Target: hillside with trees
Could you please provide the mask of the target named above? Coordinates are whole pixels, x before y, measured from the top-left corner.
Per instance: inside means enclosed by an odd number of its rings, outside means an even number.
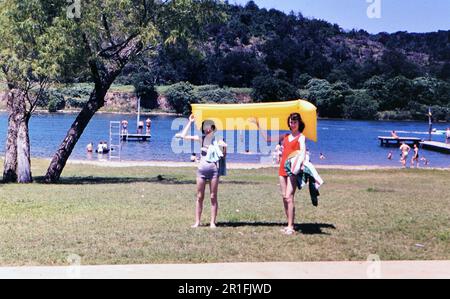
[[[160,109],[158,99],[165,98],[171,105],[171,110],[180,113],[189,113],[189,103],[204,102],[236,103],[242,101],[242,95],[229,90],[241,88],[251,91],[251,99],[256,102],[267,101],[279,101],[300,98],[307,99],[318,106],[320,117],[340,118],[397,120],[424,119],[430,106],[436,121],[450,121],[450,30],[428,33],[409,33],[405,32],[370,34],[362,30],[345,31],[337,25],[321,20],[305,18],[300,12],[287,14],[273,9],[261,9],[252,0],[244,6],[228,5],[216,5],[214,9],[221,19],[197,28],[192,27],[188,37],[178,30],[161,30],[160,35],[165,38],[165,42],[129,61],[115,80],[115,84],[132,85],[147,109]],[[72,92],[69,88],[64,91],[56,90],[44,93],[40,104],[51,111],[66,107],[81,108],[89,100],[90,90],[80,96],[77,87]],[[76,62],[66,59],[66,68],[61,69],[57,83],[87,83],[95,81],[88,63],[79,63],[81,54],[72,55]],[[165,86],[163,94],[157,92],[157,86]],[[169,38],[174,32],[178,32],[176,38]]]
[[[206,33],[206,40],[197,39],[195,43],[180,38],[175,43],[168,43],[159,48],[156,55],[145,55],[127,66],[117,81],[123,84],[135,84],[136,79],[146,78],[148,89],[153,85],[169,85],[184,81],[196,85],[216,85],[220,87],[238,87],[253,88],[253,101],[279,101],[302,97],[318,105],[320,116],[363,119],[423,119],[430,105],[436,120],[450,120],[450,31],[416,34],[406,32],[370,34],[364,31],[345,31],[336,24],[331,24],[325,21],[305,18],[300,14],[288,14],[275,10],[260,9],[253,1],[244,6],[227,5],[222,8],[227,17],[226,21],[203,28]],[[226,95],[221,101],[226,102]]]

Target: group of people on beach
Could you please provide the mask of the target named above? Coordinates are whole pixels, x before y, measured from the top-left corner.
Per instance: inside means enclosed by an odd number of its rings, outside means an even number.
[[[192,227],[197,229],[201,224],[201,218],[205,194],[206,184],[209,183],[211,204],[211,212],[210,227],[215,229],[217,225],[218,203],[218,194],[219,180],[221,176],[226,174],[225,160],[227,149],[227,145],[223,139],[218,139],[215,137],[216,127],[214,122],[206,120],[202,124],[201,130],[202,136],[188,134],[192,125],[195,121],[194,115],[191,115],[188,122],[181,133],[176,134],[175,137],[200,143],[201,152],[196,177],[197,192],[195,214],[195,221]],[[299,113],[291,113],[287,120],[290,132],[280,136],[275,141],[273,137],[269,137],[260,128],[258,119],[252,120],[257,126],[265,140],[269,142],[275,142],[278,144],[277,149],[279,157],[279,182],[284,210],[287,220],[287,226],[280,230],[287,235],[291,235],[295,233],[294,221],[295,221],[295,206],[294,197],[297,189],[302,187],[304,183],[301,178],[301,174],[295,175],[294,166],[288,163],[289,159],[295,158],[302,170],[305,168],[304,164],[308,158],[306,151],[305,137],[303,133],[305,126]],[[310,177],[310,193],[312,188],[315,189],[313,204],[317,207],[318,188],[323,184],[323,180],[318,176],[317,172],[312,165],[308,161]],[[318,180],[313,180],[314,176]]]
[[[421,160],[425,166],[429,165],[429,161],[426,157],[422,157],[420,158],[419,152],[419,148],[417,143],[414,143],[413,148],[410,147],[406,142],[402,142],[399,148],[400,152],[400,161],[402,165],[403,169],[407,167],[407,163],[410,152],[413,151],[413,155],[410,162],[411,167],[419,168],[420,164]],[[391,137],[397,139],[401,138],[397,135],[397,134],[395,130],[391,132]],[[394,152],[390,151],[387,158],[390,160],[394,159],[393,158],[393,153]]]
[[[411,147],[404,142],[403,142],[400,147],[399,149],[401,153],[401,161],[403,168],[406,168],[406,166],[409,154],[411,151]],[[413,155],[411,159],[411,167],[415,167],[418,168],[419,166],[419,148],[416,142],[413,146]],[[426,166],[428,163],[427,161]]]

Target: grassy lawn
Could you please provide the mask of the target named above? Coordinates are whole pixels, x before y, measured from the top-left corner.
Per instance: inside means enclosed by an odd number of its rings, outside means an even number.
[[[359,171],[325,170],[321,172],[327,183],[323,187],[318,209],[312,206],[306,189],[296,195],[298,232],[295,236],[285,236],[279,231],[285,220],[278,190],[275,169],[255,170],[231,170],[219,188],[219,229],[212,230],[205,226],[198,229],[190,229],[194,215],[195,181],[195,169],[139,168],[105,168],[77,165],[67,165],[61,184],[55,185],[40,184],[38,175],[44,173],[48,161],[33,161],[33,171],[37,182],[30,185],[0,185],[0,265],[65,265],[70,254],[80,255],[82,264],[186,263],[227,262],[366,260],[370,254],[378,254],[382,260],[450,259],[450,171],[416,170]],[[210,202],[205,200],[204,223],[208,222]]]

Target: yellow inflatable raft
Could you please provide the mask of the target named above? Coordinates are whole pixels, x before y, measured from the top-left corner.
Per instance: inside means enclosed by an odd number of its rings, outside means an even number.
[[[213,120],[218,130],[258,130],[257,126],[251,120],[257,118],[262,130],[289,130],[287,120],[290,114],[296,112],[300,113],[305,124],[304,134],[309,140],[317,141],[317,108],[312,104],[303,100],[268,103],[244,104],[192,104],[192,111],[195,116],[195,124],[200,131],[202,122],[206,120]]]

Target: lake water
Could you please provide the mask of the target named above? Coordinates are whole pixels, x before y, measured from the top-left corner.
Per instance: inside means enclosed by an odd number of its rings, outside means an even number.
[[[318,120],[318,142],[307,141],[307,147],[310,149],[313,163],[319,164],[344,165],[370,165],[399,166],[399,150],[395,148],[381,148],[377,136],[389,136],[392,130],[396,130],[400,136],[428,138],[428,122],[389,122],[367,121],[329,120]],[[182,161],[189,161],[190,152],[199,151],[189,144],[185,148],[185,153],[177,153],[181,149],[172,146],[174,134],[179,132],[171,126],[177,127],[174,116],[165,116],[151,116],[152,122],[152,137],[150,142],[123,142],[122,147],[122,160]],[[30,121],[30,133],[32,157],[51,158],[77,114],[35,114]],[[99,159],[98,155],[87,156],[85,148],[89,142],[93,142],[95,147],[100,140],[109,141],[109,121],[119,121],[123,119],[128,119],[130,132],[136,127],[136,116],[115,114],[97,114],[92,120],[78,143],[70,159]],[[258,149],[248,142],[250,135],[256,133],[242,132],[227,132],[227,143],[234,144],[233,151],[228,157],[229,162],[247,162],[251,163],[272,161],[270,155],[257,153]],[[430,162],[430,167],[450,167],[450,156],[432,151],[421,150],[421,155],[426,157]],[[3,112],[0,116],[0,148],[3,156],[7,129],[7,114]],[[434,134],[432,138],[436,141],[445,141],[445,135]],[[438,130],[445,130],[448,124],[435,124],[434,128]],[[394,160],[388,160],[387,156],[390,150],[394,152]],[[326,160],[319,160],[320,152],[326,156]],[[257,154],[243,154],[246,149]],[[145,121],[146,115],[140,116]],[[238,146],[243,141],[246,145]]]

